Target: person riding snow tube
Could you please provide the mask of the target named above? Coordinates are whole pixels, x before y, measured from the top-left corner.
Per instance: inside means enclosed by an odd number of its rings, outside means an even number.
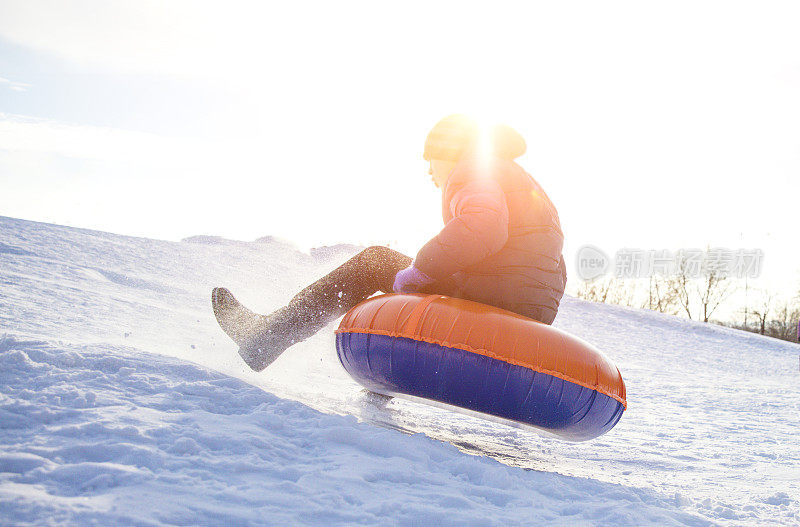
[[[214,312],[222,328],[240,347],[239,353],[252,369],[260,372],[290,346],[309,337],[376,292],[429,293],[465,299],[501,308],[549,325],[556,317],[566,282],[566,270],[562,254],[563,236],[556,208],[540,185],[514,161],[527,150],[523,136],[504,124],[484,131],[473,119],[457,114],[440,119],[427,136],[423,156],[430,164],[429,172],[435,185],[442,190],[442,213],[445,227],[421,248],[414,259],[387,247],[375,246],[366,248],[339,267],[301,291],[285,306],[266,316],[253,313],[240,304],[226,288],[215,288],[212,294]]]

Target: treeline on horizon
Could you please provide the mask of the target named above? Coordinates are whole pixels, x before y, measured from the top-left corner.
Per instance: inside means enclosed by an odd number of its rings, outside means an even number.
[[[734,328],[792,342],[798,342],[798,325],[800,321],[800,292],[781,295],[773,291],[749,287],[746,279],[726,277],[712,272],[693,279],[679,269],[674,275],[667,276],[657,275],[644,278],[630,279],[606,278],[583,282],[575,295],[582,300],[640,308]],[[735,317],[731,320],[718,320],[711,317],[724,305]],[[733,293],[745,290],[745,302],[732,299]]]

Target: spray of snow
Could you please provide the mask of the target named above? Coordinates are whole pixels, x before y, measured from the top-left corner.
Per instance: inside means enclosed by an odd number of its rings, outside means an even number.
[[[629,409],[615,430],[593,442],[575,444],[414,403],[370,396],[348,378],[336,361],[331,328],[292,348],[261,375],[248,371],[214,321],[208,298],[212,286],[226,285],[249,306],[264,313],[279,306],[310,281],[324,274],[358,249],[347,245],[303,253],[289,242],[268,238],[250,244],[208,237],[166,242],[0,218],[0,431],[0,512],[13,523],[231,524],[254,523],[331,525],[336,523],[461,524],[482,525],[547,522],[587,524],[796,524],[800,519],[800,453],[795,436],[800,392],[795,345],[643,311],[566,299],[556,325],[599,346],[619,365],[628,385]]]

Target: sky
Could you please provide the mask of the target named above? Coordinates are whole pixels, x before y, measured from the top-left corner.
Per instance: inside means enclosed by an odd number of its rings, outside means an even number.
[[[456,111],[514,126],[530,146],[518,162],[542,184],[560,212],[568,261],[582,245],[591,244],[611,254],[621,248],[672,249],[713,246],[763,249],[765,286],[789,294],[800,288],[800,254],[795,223],[800,155],[800,8],[793,1],[553,2],[320,2],[0,0],[0,215],[172,240],[203,233],[247,240],[273,234],[306,246],[338,243],[387,244],[411,255],[441,228],[439,192],[431,183],[421,151],[427,131],[440,118]]]

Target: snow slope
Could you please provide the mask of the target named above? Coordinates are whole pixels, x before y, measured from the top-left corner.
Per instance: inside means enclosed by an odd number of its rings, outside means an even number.
[[[335,359],[332,331],[325,331],[289,350],[262,375],[248,371],[215,323],[208,304],[211,286],[226,285],[249,306],[267,312],[356,251],[353,246],[341,246],[303,253],[289,243],[269,237],[250,243],[198,236],[180,243],[133,238],[0,217],[0,524],[306,524],[503,525],[514,524],[731,525],[800,524],[800,452],[796,437],[800,394],[797,345],[642,311],[566,299],[556,325],[598,345],[618,364],[628,384],[629,408],[614,431],[592,442],[574,444],[423,405],[370,397],[349,379]]]

